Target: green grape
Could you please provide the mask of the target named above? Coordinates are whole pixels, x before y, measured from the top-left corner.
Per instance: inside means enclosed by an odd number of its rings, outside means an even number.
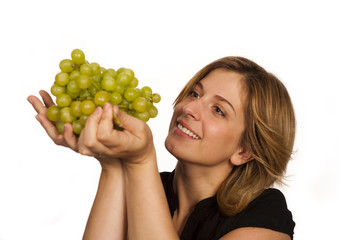
[[[60,107],[55,105],[52,106],[47,109],[47,118],[51,121],[55,122],[59,120],[60,118]]]
[[[102,78],[106,70],[106,68],[102,67],[100,67],[100,75]]]
[[[151,98],[152,96],[152,89],[150,87],[146,86],[145,86],[141,88],[141,92],[143,97],[147,99]]]
[[[117,73],[114,69],[110,68],[108,69],[106,69],[103,73],[103,78],[106,76],[110,76],[114,78],[115,78]]]
[[[112,94],[111,92],[110,99],[110,103],[114,105],[117,105],[121,103],[122,99],[122,98],[121,94],[117,92],[113,92]]]
[[[72,101],[72,98],[67,94],[63,93],[63,94],[58,95],[56,99],[56,102],[59,107],[66,107],[70,105]]]
[[[132,103],[132,108],[138,112],[140,112],[141,113],[146,111],[148,103],[147,104],[147,100],[143,97],[137,97]]]
[[[91,79],[92,83],[93,86],[94,84],[94,86],[98,91],[101,90],[101,79],[97,80],[99,79]]]
[[[149,112],[145,111],[146,112],[135,112],[134,117],[135,117],[145,122],[146,122],[150,119],[150,115]]]
[[[124,87],[120,85],[116,84],[116,86],[114,90],[114,92],[117,92],[121,94],[122,96],[125,90],[125,87]]]
[[[72,60],[68,59],[66,59],[62,60],[59,64],[59,68],[60,68],[62,72],[69,73],[73,71],[73,64],[74,64]]]
[[[71,110],[70,107],[65,107],[60,110],[60,120],[65,123],[70,123],[72,122],[77,118],[71,114]]]
[[[101,73],[101,68],[99,64],[95,62],[91,63],[90,62],[90,67],[91,69],[93,74],[96,75]]]
[[[92,95],[90,96],[95,96],[95,95],[98,91],[98,87],[96,87],[96,86],[94,83],[89,87],[88,92]]]
[[[105,103],[110,101],[110,96],[108,92],[104,91],[100,91],[96,93],[94,97],[94,101],[96,105],[96,106],[100,106],[103,107]]]
[[[56,127],[59,134],[63,134],[64,132],[64,125],[65,123],[61,121],[57,121],[59,122],[56,122]]]
[[[90,78],[92,82],[100,83],[101,82],[101,78],[100,74],[94,74],[96,75],[92,75]]]
[[[87,118],[88,118],[88,115],[84,115],[84,114],[79,117],[80,123],[83,125],[81,126],[85,126]]]
[[[136,111],[134,110],[128,110],[126,111],[127,113],[128,114],[132,116],[135,116]]]
[[[155,103],[157,103],[161,101],[161,97],[158,93],[154,93],[152,96],[152,101]]]
[[[150,119],[158,116],[158,109],[152,104],[160,102],[161,98],[158,93],[152,93],[152,89],[147,86],[138,89],[139,80],[135,77],[134,70],[127,68],[119,68],[116,71],[112,68],[106,68],[102,67],[96,62],[89,63],[85,58],[85,54],[79,49],[74,49],[71,53],[71,59],[64,59],[60,61],[59,66],[61,72],[56,74],[54,83],[51,87],[51,92],[56,98],[56,105],[49,108],[46,113],[47,117],[50,121],[56,122],[56,127],[61,135],[64,131],[64,123],[72,123],[73,132],[77,135],[81,132],[85,125],[88,116],[93,113],[97,106],[103,107],[106,102],[116,105],[122,110],[146,122]]]
[[[82,64],[80,67],[80,73],[86,75],[90,75],[88,76],[92,75],[92,69],[90,65],[88,64]]]
[[[91,85],[91,81],[89,75],[81,74],[80,75],[76,80],[76,83],[79,88],[82,89],[86,89],[90,87]]]
[[[135,74],[134,74],[133,70],[129,69],[125,69],[121,71],[122,74],[126,74],[129,75],[130,79],[132,80],[133,79]]]
[[[55,84],[56,84],[60,86],[65,86],[67,83],[68,85],[68,83],[70,79],[68,73],[63,72],[59,72],[61,73],[56,74],[55,79]]]
[[[131,101],[128,105],[128,109],[130,110],[134,110],[135,111],[133,107],[133,105]]]
[[[53,84],[51,88],[51,93],[55,96],[57,96],[61,94],[66,92],[66,90],[65,86],[60,86],[56,84]]]
[[[129,102],[125,99],[123,97],[121,104],[120,103],[119,108],[122,108],[120,109],[125,110],[129,108]]]
[[[139,90],[138,92],[136,89],[137,88],[127,88],[124,93],[124,97],[127,101],[131,102],[135,99],[140,96]]]
[[[147,99],[147,111],[153,106],[153,102]]]
[[[91,100],[86,100],[82,102],[80,108],[81,106],[81,112],[85,115],[91,115],[94,111],[96,108],[96,107],[95,103]]]
[[[80,117],[82,115],[81,106],[81,101],[73,101],[70,106],[71,114],[76,117]]]
[[[150,117],[151,118],[155,118],[158,114],[158,110],[155,106],[151,106],[148,110]]]
[[[136,88],[138,85],[138,79],[135,77],[130,81],[129,86],[131,88]]]
[[[135,88],[136,94],[137,97],[141,97],[142,96],[141,91],[141,89],[137,88]]]
[[[116,83],[114,78],[112,76],[108,75],[104,77],[101,83],[102,88],[107,91],[114,91],[116,87]]]
[[[74,92],[74,93],[67,90],[66,93],[67,94],[72,98],[70,99],[77,99],[79,97],[80,93],[81,92]]]
[[[81,88],[77,85],[76,80],[71,80],[67,85],[67,90],[70,92],[75,93],[79,93],[81,90]]]
[[[117,72],[118,74],[125,70],[127,68],[122,67],[118,69]]]
[[[83,129],[83,125],[82,125],[80,120],[74,120],[72,123],[72,128],[74,133],[76,134],[80,134],[82,129]]]
[[[89,89],[84,89],[80,91],[79,98],[82,99],[90,99],[92,98],[92,94],[90,93]]]
[[[72,80],[76,80],[80,75],[80,71],[78,70],[73,70],[70,74],[69,79],[70,77],[70,82]]]
[[[121,73],[119,73],[116,77],[116,83],[124,87],[127,87],[130,83],[132,79],[131,79],[129,75]]]
[[[74,63],[78,65],[80,65],[84,63],[85,61],[85,55],[82,50],[78,49],[74,49],[71,54],[71,58]]]

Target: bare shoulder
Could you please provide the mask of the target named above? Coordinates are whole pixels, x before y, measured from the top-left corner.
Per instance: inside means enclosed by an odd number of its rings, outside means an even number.
[[[263,228],[249,227],[245,227],[243,228],[239,228],[232,231],[223,236],[220,240],[291,240],[290,236],[284,233],[268,229]]]

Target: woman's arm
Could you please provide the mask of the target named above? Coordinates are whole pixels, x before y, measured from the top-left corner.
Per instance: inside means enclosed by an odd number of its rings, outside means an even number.
[[[151,132],[148,126],[142,121],[126,114],[115,107],[111,108],[109,104],[105,104],[104,109],[97,109],[88,119],[85,127],[79,140],[79,149],[80,153],[85,154],[90,150],[97,153],[98,156],[111,157],[115,157],[121,161],[124,170],[127,213],[128,225],[128,235],[130,240],[137,239],[164,239],[168,240],[175,239],[179,239],[173,224],[156,162],[156,155]],[[124,130],[118,131],[113,129],[113,114],[116,114]],[[85,146],[84,151],[81,146]]]
[[[290,240],[290,236],[284,233],[279,232],[268,229],[263,228],[249,227],[245,227],[243,228],[239,228],[232,231],[223,236],[220,240]]]
[[[127,230],[126,207],[123,168],[112,168],[108,169],[103,167],[101,173],[98,189],[88,220],[85,230],[83,238],[85,240],[105,239],[110,240],[123,240],[127,239]]]
[[[129,239],[143,239],[166,240],[179,239],[172,221],[166,198],[160,176],[158,170],[154,154],[147,159],[143,163],[129,164],[124,164],[124,168],[126,181],[125,187],[126,191],[128,219],[128,229]]]
[[[84,135],[82,132],[79,139],[74,136],[72,129],[71,124],[65,124],[65,130],[64,134],[59,134],[53,123],[47,119],[46,114],[47,108],[55,104],[47,92],[42,90],[40,92],[43,102],[35,96],[29,96],[28,99],[37,113],[36,117],[55,144],[70,148],[76,152],[80,151],[84,154],[96,157],[99,161],[102,167],[98,190],[89,217],[84,234],[83,239],[118,239],[126,239],[127,226],[126,213],[126,207],[124,187],[124,175],[122,165],[118,159],[109,157],[102,157],[84,145]],[[89,116],[90,123],[98,120],[93,116]],[[90,132],[86,132],[88,136]]]

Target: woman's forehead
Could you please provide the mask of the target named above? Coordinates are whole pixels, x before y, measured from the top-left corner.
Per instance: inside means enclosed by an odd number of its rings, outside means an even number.
[[[237,106],[242,105],[242,103],[246,94],[245,82],[243,78],[243,75],[234,71],[229,70],[225,69],[216,69],[211,72],[197,83],[195,86],[216,96],[219,96],[227,100],[233,104]]]

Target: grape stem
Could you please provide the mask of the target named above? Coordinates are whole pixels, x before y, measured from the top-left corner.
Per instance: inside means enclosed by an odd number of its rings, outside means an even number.
[[[101,89],[99,85],[98,86],[98,82],[97,84],[94,80],[91,80],[93,85],[94,85],[97,90],[100,91]]]
[[[115,114],[116,113],[113,113],[114,127],[116,129],[121,131],[123,130],[121,122],[119,120]]]

